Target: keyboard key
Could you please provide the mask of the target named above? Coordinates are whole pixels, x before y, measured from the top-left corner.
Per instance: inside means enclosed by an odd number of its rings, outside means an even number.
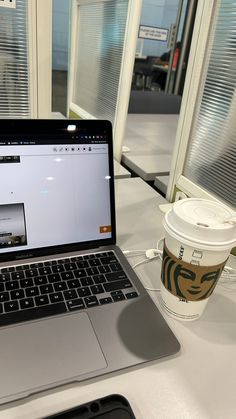
[[[125,280],[121,281],[116,281],[108,283],[103,284],[105,291],[109,292],[121,289],[123,289],[127,288],[132,287],[132,285],[129,280]]]
[[[103,266],[99,266],[98,269],[101,274],[107,273],[112,271],[111,270],[109,265],[105,265]]]
[[[94,284],[93,279],[90,277],[83,277],[85,278],[81,278],[81,280],[80,280],[83,287],[87,286],[92,285]]]
[[[80,269],[89,267],[89,265],[88,261],[84,260],[79,260],[81,261],[77,261],[77,264],[76,262],[78,268]]]
[[[78,298],[77,292],[74,290],[67,290],[69,291],[64,291],[63,294],[64,294],[64,298],[67,300],[70,300]]]
[[[47,295],[43,295],[41,296],[35,297],[35,300],[36,306],[40,306],[44,305],[49,304],[49,299]]]
[[[103,298],[99,300],[99,303],[103,305],[106,304],[111,303],[113,301],[111,297],[105,297],[107,298]]]
[[[60,283],[55,283],[54,286],[54,290],[57,291],[63,291],[68,289],[67,284],[66,282],[58,282]]]
[[[108,255],[108,253],[106,252],[102,252],[97,254],[99,258],[103,257],[107,257]]]
[[[95,284],[101,284],[105,282],[107,282],[105,277],[103,276],[105,275],[95,275],[94,277],[93,275],[93,280]]]
[[[90,287],[92,294],[96,294],[103,293],[105,292],[103,286],[101,285],[94,285]]]
[[[51,260],[50,261],[46,261],[41,265],[46,267],[49,266],[50,266],[57,263],[57,261]]]
[[[113,263],[117,263],[117,260],[115,256],[113,255],[114,256],[110,256],[103,258],[100,259],[101,263],[101,265],[105,265]]]
[[[41,262],[36,263],[30,264],[30,267],[31,269],[36,268],[43,267],[43,263]]]
[[[57,262],[58,265],[62,265],[63,266],[65,264],[70,262],[70,259],[68,258],[64,258],[62,259],[58,259]]]
[[[21,309],[26,309],[31,308],[35,306],[33,298],[27,298],[20,300],[20,305]]]
[[[11,277],[10,278],[10,273],[4,273],[0,274],[0,282],[3,282],[10,281]]]
[[[43,294],[48,294],[53,292],[53,288],[52,284],[45,284],[47,285],[42,285],[38,288],[40,288],[40,293]]]
[[[25,292],[27,297],[31,297],[39,295],[39,288],[37,287],[34,287],[30,288],[26,288]]]
[[[77,310],[79,310],[85,308],[85,307],[84,303],[82,299],[76,299],[68,301],[67,302],[67,306],[70,311]]]
[[[119,294],[117,295],[116,295],[112,297],[114,302],[121,301],[121,300],[125,300],[125,296],[123,294]]]
[[[36,286],[41,285],[47,284],[48,282],[47,277],[45,276],[39,276],[35,278],[34,279],[34,283]]]
[[[88,308],[93,307],[99,305],[99,303],[97,297],[93,296],[89,297],[84,298],[84,301],[86,305]]]
[[[74,275],[72,271],[68,272],[65,272],[61,273],[61,276],[62,280],[66,280],[73,279],[74,277]]]
[[[54,303],[64,301],[63,294],[61,292],[57,292],[57,293],[50,294],[49,296],[51,303]]]
[[[3,313],[3,306],[0,302],[0,314]]]
[[[20,279],[25,278],[24,272],[22,271],[15,271],[11,273],[11,278],[12,280],[16,280]]]
[[[75,270],[74,272],[74,276],[77,278],[85,277],[86,276],[86,272],[85,269],[78,269],[80,270]]]
[[[15,267],[11,267],[13,266],[9,267],[3,268],[1,270],[1,274],[2,273],[12,272],[15,271]]]
[[[39,274],[42,275],[48,275],[52,273],[52,271],[51,267],[47,266],[49,267],[46,266],[46,267],[39,268]]]
[[[18,301],[13,301],[9,302],[5,302],[4,305],[5,312],[9,312],[19,310],[19,306]]]
[[[83,297],[90,296],[91,294],[91,293],[88,287],[82,287],[84,288],[80,288],[77,290],[79,297]]]
[[[24,269],[23,265],[19,265],[17,266],[16,267],[16,271],[20,271],[24,270]]]
[[[35,267],[35,269],[27,269],[25,272],[25,276],[28,278],[38,276],[38,271]]]
[[[118,272],[114,272],[105,274],[106,279],[109,281],[116,281],[118,280],[127,279],[127,278],[126,274],[122,271]]]
[[[119,295],[122,295],[124,293],[120,290],[116,290],[118,291],[112,291],[111,294],[112,297]]]
[[[24,279],[20,280],[20,286],[21,288],[30,287],[34,285],[33,280],[32,278],[26,278],[28,279]]]
[[[130,299],[138,297],[138,296],[137,292],[132,292],[125,294],[125,295],[127,299]]]
[[[10,296],[9,292],[4,292],[0,293],[0,302],[2,302],[9,301],[10,297]]]
[[[52,267],[52,271],[53,273],[57,273],[64,272],[65,270],[63,265],[61,264],[57,264],[59,265],[53,265]]]
[[[46,317],[53,315],[60,314],[67,312],[67,308],[65,304],[66,303],[55,303],[57,304],[52,304],[41,306],[37,306],[37,307],[26,310],[21,310],[14,313],[8,313],[0,316],[0,326],[4,326],[15,323],[27,321],[41,318]],[[38,298],[40,297],[37,297],[34,299]]]
[[[72,271],[76,269],[77,269],[77,267],[75,263],[67,263],[63,266],[65,266],[65,270],[67,271],[71,271],[72,269]]]
[[[81,260],[82,261],[83,260],[83,256],[74,256],[76,257],[71,257],[70,260],[71,262],[80,261]]]
[[[90,276],[94,275],[99,274],[98,268],[96,267],[89,267],[91,268],[87,268],[86,271],[88,276]]]
[[[122,266],[118,263],[114,263],[110,265],[110,266],[112,272],[122,271]]]
[[[48,281],[51,283],[60,282],[61,280],[60,274],[59,273],[56,273],[48,275]]]
[[[12,290],[19,289],[19,282],[17,281],[10,281],[6,283],[6,290],[8,291]]]
[[[0,283],[0,292],[3,292],[5,290],[4,283]]]
[[[11,298],[12,300],[24,298],[25,296],[24,290],[23,289],[19,289],[17,290],[11,291],[10,296],[11,294]]]
[[[67,281],[67,285],[69,289],[77,288],[81,286],[80,281],[78,279],[75,279]]]
[[[98,259],[90,259],[89,261],[89,265],[92,267],[101,265],[100,264],[100,260]]]

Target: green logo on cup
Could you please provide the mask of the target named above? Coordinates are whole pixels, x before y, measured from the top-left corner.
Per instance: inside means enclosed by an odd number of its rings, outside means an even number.
[[[176,258],[167,248],[164,244],[161,280],[166,289],[170,291],[174,295],[182,299],[189,301],[198,301],[206,299],[211,295],[224,268],[226,261],[218,265],[212,266],[201,266],[188,263]]]

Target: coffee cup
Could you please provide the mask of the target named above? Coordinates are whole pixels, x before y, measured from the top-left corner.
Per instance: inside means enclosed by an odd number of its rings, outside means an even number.
[[[174,318],[188,321],[198,319],[202,314],[222,272],[232,248],[236,245],[236,223],[230,221],[234,218],[235,214],[232,210],[222,204],[216,202],[198,198],[187,198],[174,203],[171,209],[165,215],[163,222],[165,233],[161,277],[161,300],[163,308]]]

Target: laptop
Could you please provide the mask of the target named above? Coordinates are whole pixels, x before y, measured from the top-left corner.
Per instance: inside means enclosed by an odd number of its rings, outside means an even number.
[[[115,208],[112,143],[112,127],[108,121],[88,120],[0,120],[0,343],[0,404],[68,383],[77,382],[171,355],[179,351],[180,345],[123,254],[116,244]]]

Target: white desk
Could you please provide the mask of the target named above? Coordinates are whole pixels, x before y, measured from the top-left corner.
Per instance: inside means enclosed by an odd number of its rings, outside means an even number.
[[[173,114],[151,114],[128,114],[125,133],[124,141],[123,145],[129,148],[131,151],[122,153],[122,162],[129,168],[145,180],[154,180],[156,176],[168,175],[170,170],[172,152],[173,150],[178,120],[179,115]]]
[[[115,160],[114,161],[114,173],[115,179],[126,178],[127,178],[131,177],[131,173]]]
[[[166,195],[168,185],[169,181],[169,176],[156,176],[154,182],[154,187],[155,185],[157,189]]]
[[[236,405],[235,393],[236,375],[236,365],[235,361],[236,347],[236,291],[229,292],[217,286],[202,318],[195,322],[186,323],[177,321],[165,316],[167,321],[181,343],[182,349],[177,356],[153,362],[144,366],[127,370],[107,376],[43,393],[37,395],[0,408],[0,419],[29,419],[40,418],[112,393],[119,393],[125,396],[129,401],[137,419],[235,419]],[[158,209],[158,205],[166,201],[139,178],[116,180],[117,223],[118,231],[118,240],[121,248],[129,250],[153,247],[156,243],[156,239],[162,237],[163,231],[161,223],[162,215]],[[157,260],[137,267],[137,273],[145,284],[152,287],[158,287],[160,280],[160,264]],[[152,295],[155,302],[159,307],[159,294],[153,291]],[[133,264],[144,257],[132,258]]]

